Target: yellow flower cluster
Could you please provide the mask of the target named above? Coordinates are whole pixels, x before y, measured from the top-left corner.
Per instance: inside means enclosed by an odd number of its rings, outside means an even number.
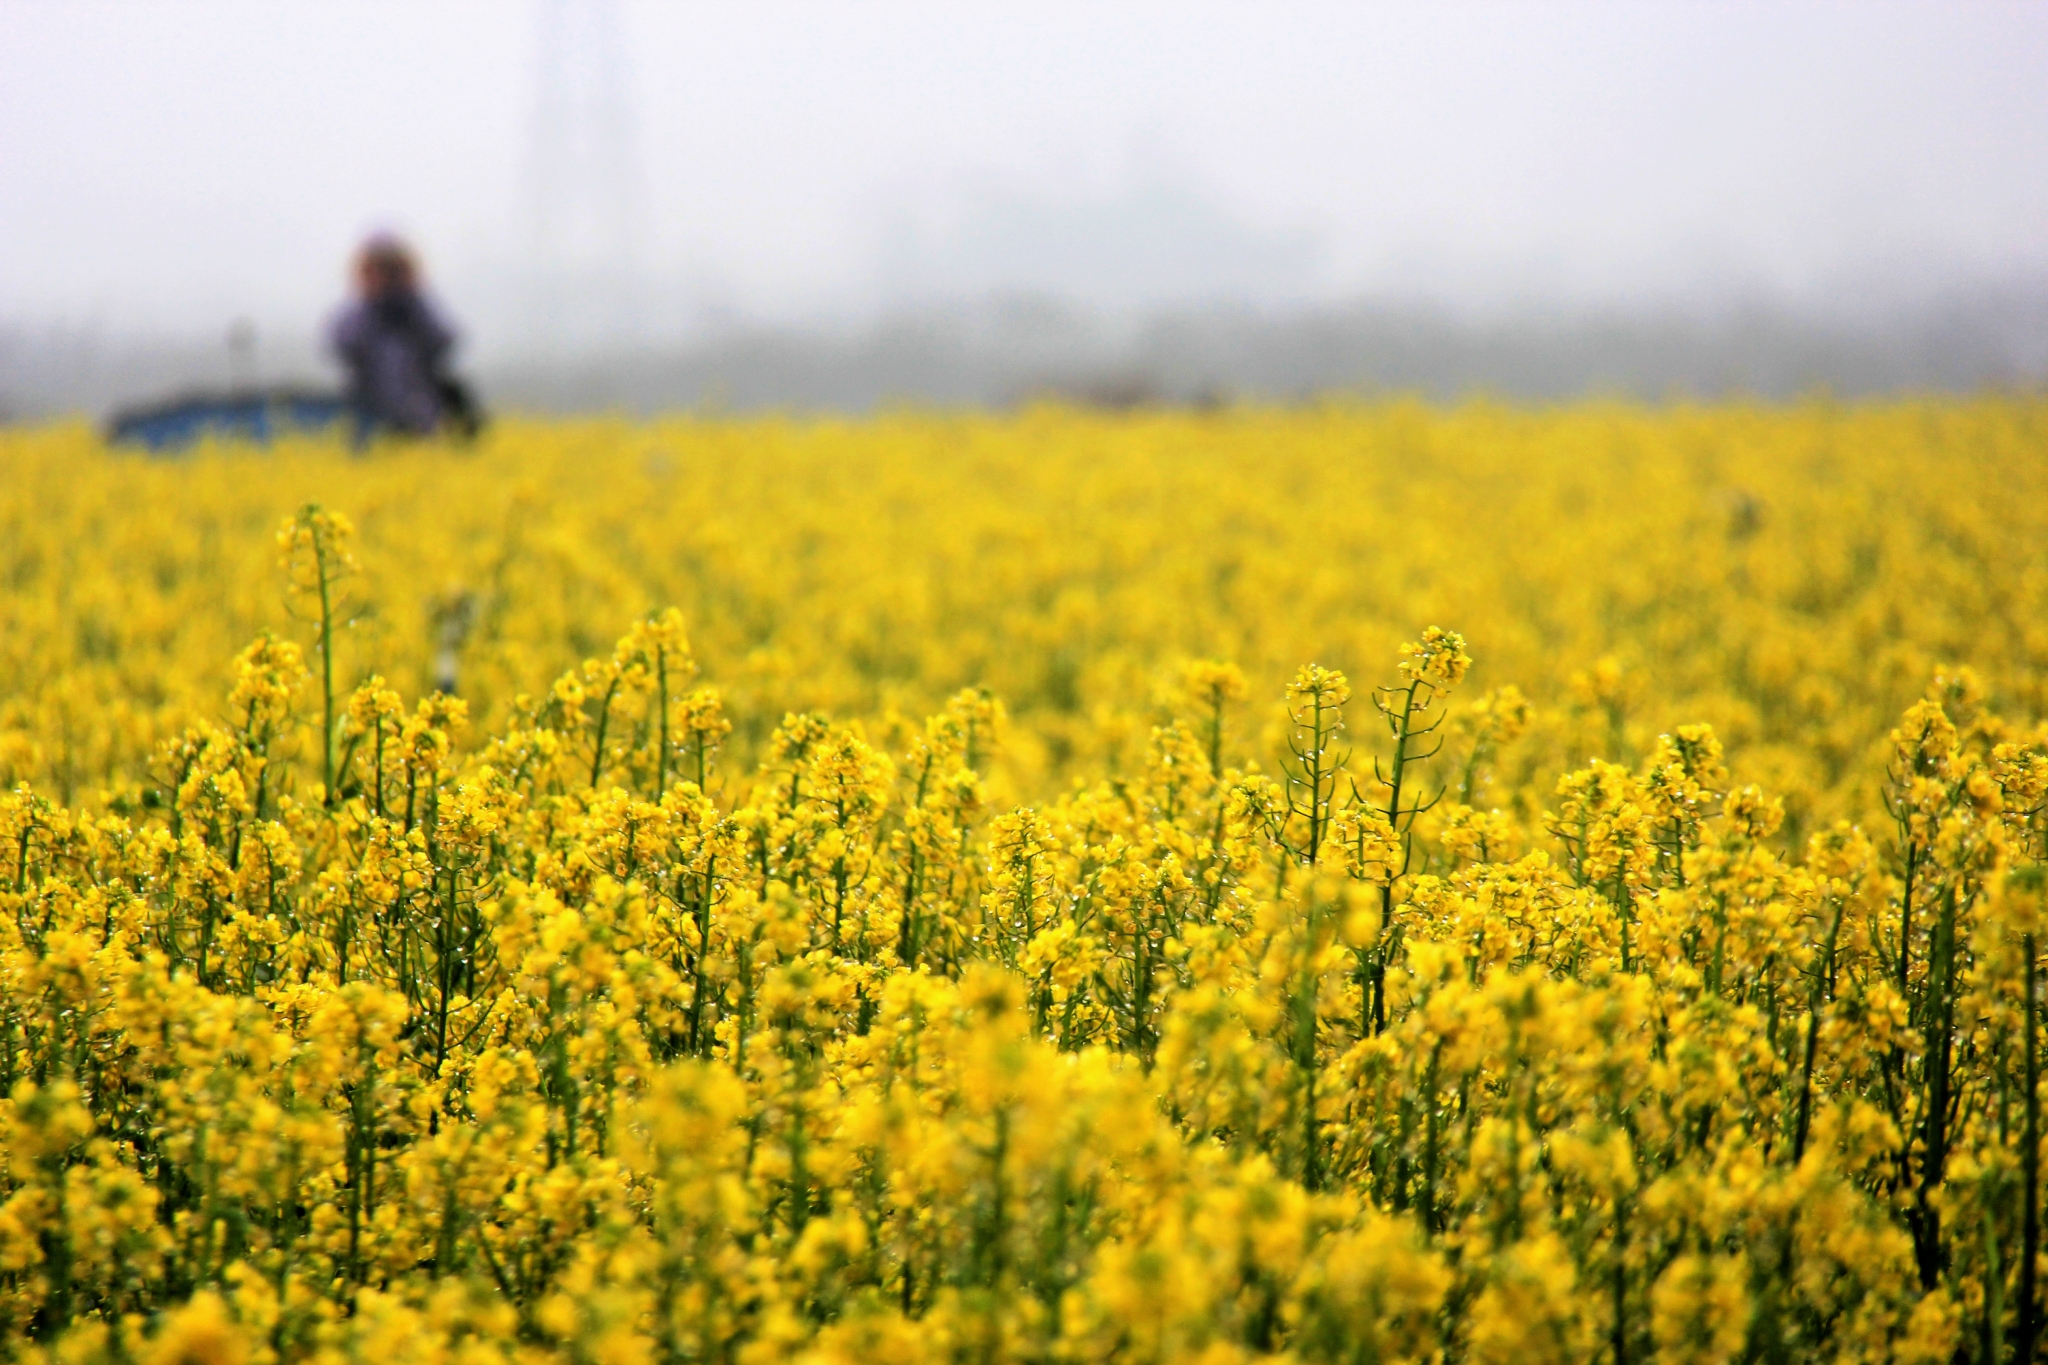
[[[2040,1075],[2048,843],[2041,500],[2046,409],[2026,399],[1843,408],[1350,409],[508,426],[474,452],[215,451],[173,467],[106,453],[74,429],[0,435],[0,1357],[54,1363],[916,1361],[2031,1361],[2041,1348]]]

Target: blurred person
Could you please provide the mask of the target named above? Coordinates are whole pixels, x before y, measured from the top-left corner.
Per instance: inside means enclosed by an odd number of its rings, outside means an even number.
[[[458,338],[453,328],[421,289],[417,261],[409,246],[393,235],[377,234],[360,246],[354,262],[356,298],[342,309],[330,325],[329,344],[349,373],[349,401],[355,410],[357,443],[364,444],[376,434],[426,436],[445,430],[466,438],[480,430],[481,417],[467,387],[447,368]]]

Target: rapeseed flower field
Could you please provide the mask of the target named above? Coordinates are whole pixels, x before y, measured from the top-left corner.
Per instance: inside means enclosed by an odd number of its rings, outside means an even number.
[[[2048,404],[2030,397],[1780,407],[1357,405],[1106,415],[1049,407],[1004,414],[505,424],[472,449],[289,445],[157,462],[106,449],[82,427],[0,431],[0,1348],[19,1361],[263,1365],[273,1362],[1272,1361],[1414,1362],[2033,1361],[2039,1350],[2042,942],[2048,935]]]

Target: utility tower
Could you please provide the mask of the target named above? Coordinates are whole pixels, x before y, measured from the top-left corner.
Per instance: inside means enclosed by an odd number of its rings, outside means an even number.
[[[529,175],[530,276],[534,287],[533,324],[542,347],[557,354],[614,349],[630,345],[641,332],[641,222],[644,198],[637,128],[620,0],[538,0],[538,42]]]

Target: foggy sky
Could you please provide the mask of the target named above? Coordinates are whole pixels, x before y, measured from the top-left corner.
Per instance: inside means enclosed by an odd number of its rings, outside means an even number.
[[[1487,308],[1535,299],[1603,304],[1776,294],[1814,298],[2048,275],[2048,9],[2020,4],[1242,4],[1160,3],[624,3],[636,159],[633,267],[667,314],[839,317],[910,300],[1022,288],[1118,303],[1210,294],[1270,303],[1388,293]],[[537,9],[532,3],[0,0],[0,322],[209,333],[227,316],[305,328],[338,298],[349,245],[372,226],[406,230],[456,307],[485,315],[531,262]]]

